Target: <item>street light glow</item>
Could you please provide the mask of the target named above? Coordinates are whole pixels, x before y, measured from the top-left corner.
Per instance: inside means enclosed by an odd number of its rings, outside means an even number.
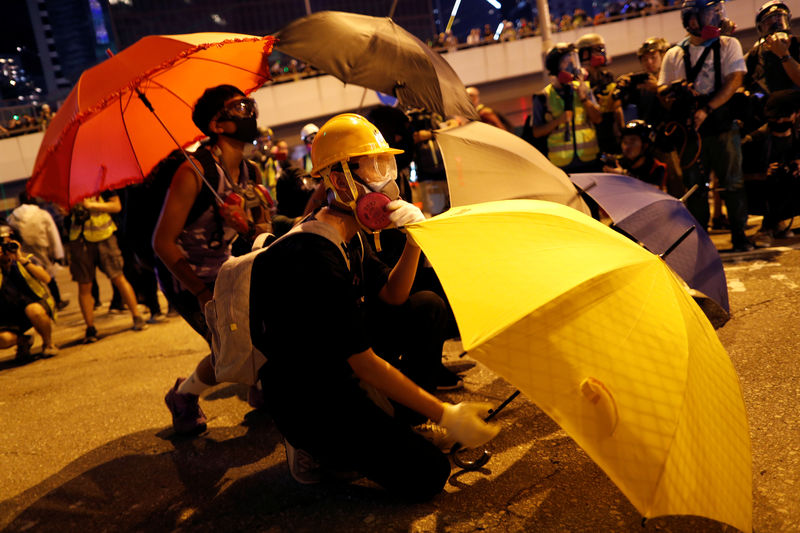
[[[495,0],[485,0],[496,9],[501,9],[502,6],[501,5],[499,1]]]

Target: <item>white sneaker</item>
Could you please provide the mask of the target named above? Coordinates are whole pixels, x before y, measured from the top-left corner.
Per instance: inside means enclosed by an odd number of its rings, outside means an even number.
[[[456,443],[455,439],[448,433],[446,429],[432,422],[427,422],[427,423],[412,427],[415,432],[423,437],[444,453],[449,453],[452,447]]]
[[[320,483],[322,479],[322,470],[320,466],[312,456],[308,452],[294,447],[284,438],[283,440],[290,472],[293,478],[299,483],[307,485]]]

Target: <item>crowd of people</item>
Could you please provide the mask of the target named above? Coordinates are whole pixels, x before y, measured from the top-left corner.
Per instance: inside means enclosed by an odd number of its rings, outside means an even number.
[[[702,228],[730,228],[733,251],[744,251],[790,233],[785,222],[797,212],[795,204],[798,154],[796,118],[800,103],[800,46],[790,27],[791,15],[788,5],[779,0],[771,0],[761,6],[755,18],[760,38],[745,55],[738,40],[730,35],[735,24],[725,17],[724,3],[718,0],[685,0],[680,15],[688,36],[675,46],[658,37],[647,39],[638,50],[642,71],[615,76],[606,67],[609,58],[601,35],[588,33],[574,43],[558,43],[547,53],[545,65],[552,80],[541,94],[535,94],[523,136],[567,172],[612,172],[633,175],[683,199]],[[762,227],[754,243],[745,234],[748,214],[764,214]]]
[[[192,121],[207,138],[189,155],[176,150],[155,167],[143,184],[85,199],[66,213],[21,196],[20,204],[0,226],[0,348],[15,347],[20,362],[31,361],[32,329],[42,338],[41,358],[57,355],[52,329],[57,311],[67,306],[54,279],[55,262],[69,265],[85,327],[84,343],[103,339],[95,324],[97,266],[118,292],[117,307],[130,313],[134,332],[166,318],[158,302],[158,286],[168,302],[168,314],[178,315],[208,342],[209,351],[188,374],[177,378],[164,396],[176,434],[195,435],[205,430],[208,422],[198,399],[218,381],[219,335],[235,335],[236,328],[222,334],[208,317],[218,296],[216,285],[233,256],[249,262],[250,274],[237,282],[250,307],[246,343],[264,356],[247,398],[253,407],[266,408],[283,435],[291,476],[305,485],[355,472],[404,497],[425,500],[442,491],[451,469],[444,452],[456,442],[471,448],[493,439],[499,428],[483,421],[486,404],[442,402],[435,393],[464,387],[462,378],[442,363],[443,343],[459,334],[446,297],[415,241],[402,228],[449,208],[445,169],[433,131],[463,123],[462,117],[441,117],[425,109],[373,108],[366,117],[349,113],[301,128],[302,154],[292,161],[287,142],[257,123],[257,104],[237,87],[224,84],[207,89],[193,107]],[[615,76],[607,69],[608,57],[602,36],[590,32],[574,43],[558,43],[547,54],[545,65],[552,82],[532,98],[532,113],[521,135],[566,172],[611,172],[631,175],[682,198],[701,226],[725,223],[730,229],[734,251],[753,248],[744,232],[748,211],[744,174],[762,175],[763,234],[773,237],[787,234],[782,221],[794,214],[799,162],[797,117],[800,106],[800,45],[790,31],[791,12],[781,0],[764,3],[755,19],[761,38],[745,55],[718,0],[685,0],[680,14],[688,38],[673,46],[658,37],[647,39],[637,51],[643,71]],[[482,103],[478,88],[466,89],[481,120],[501,129],[512,129],[503,116]],[[727,221],[717,209],[711,217],[708,194],[719,191],[726,205]],[[422,200],[417,204],[412,194],[412,171]],[[313,336],[302,316],[316,316]]]

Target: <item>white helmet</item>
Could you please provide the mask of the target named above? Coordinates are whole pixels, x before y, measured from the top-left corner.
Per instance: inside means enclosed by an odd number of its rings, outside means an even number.
[[[311,136],[317,133],[319,129],[316,125],[312,123],[307,123],[301,130],[300,135],[301,139],[304,143],[312,141],[307,139]]]

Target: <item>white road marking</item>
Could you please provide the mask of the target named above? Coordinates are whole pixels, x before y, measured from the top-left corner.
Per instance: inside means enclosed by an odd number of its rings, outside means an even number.
[[[730,292],[746,292],[745,284],[737,278],[728,278],[727,281],[728,288]]]
[[[775,274],[770,276],[771,278],[780,282],[784,284],[787,288],[792,289],[797,289],[800,285],[788,279],[788,277],[784,274]]]
[[[778,267],[782,265],[777,262],[771,262],[760,260],[749,263],[751,264],[724,266],[724,270],[728,272],[740,270],[745,270],[749,272],[756,271],[760,270],[766,267]]]

